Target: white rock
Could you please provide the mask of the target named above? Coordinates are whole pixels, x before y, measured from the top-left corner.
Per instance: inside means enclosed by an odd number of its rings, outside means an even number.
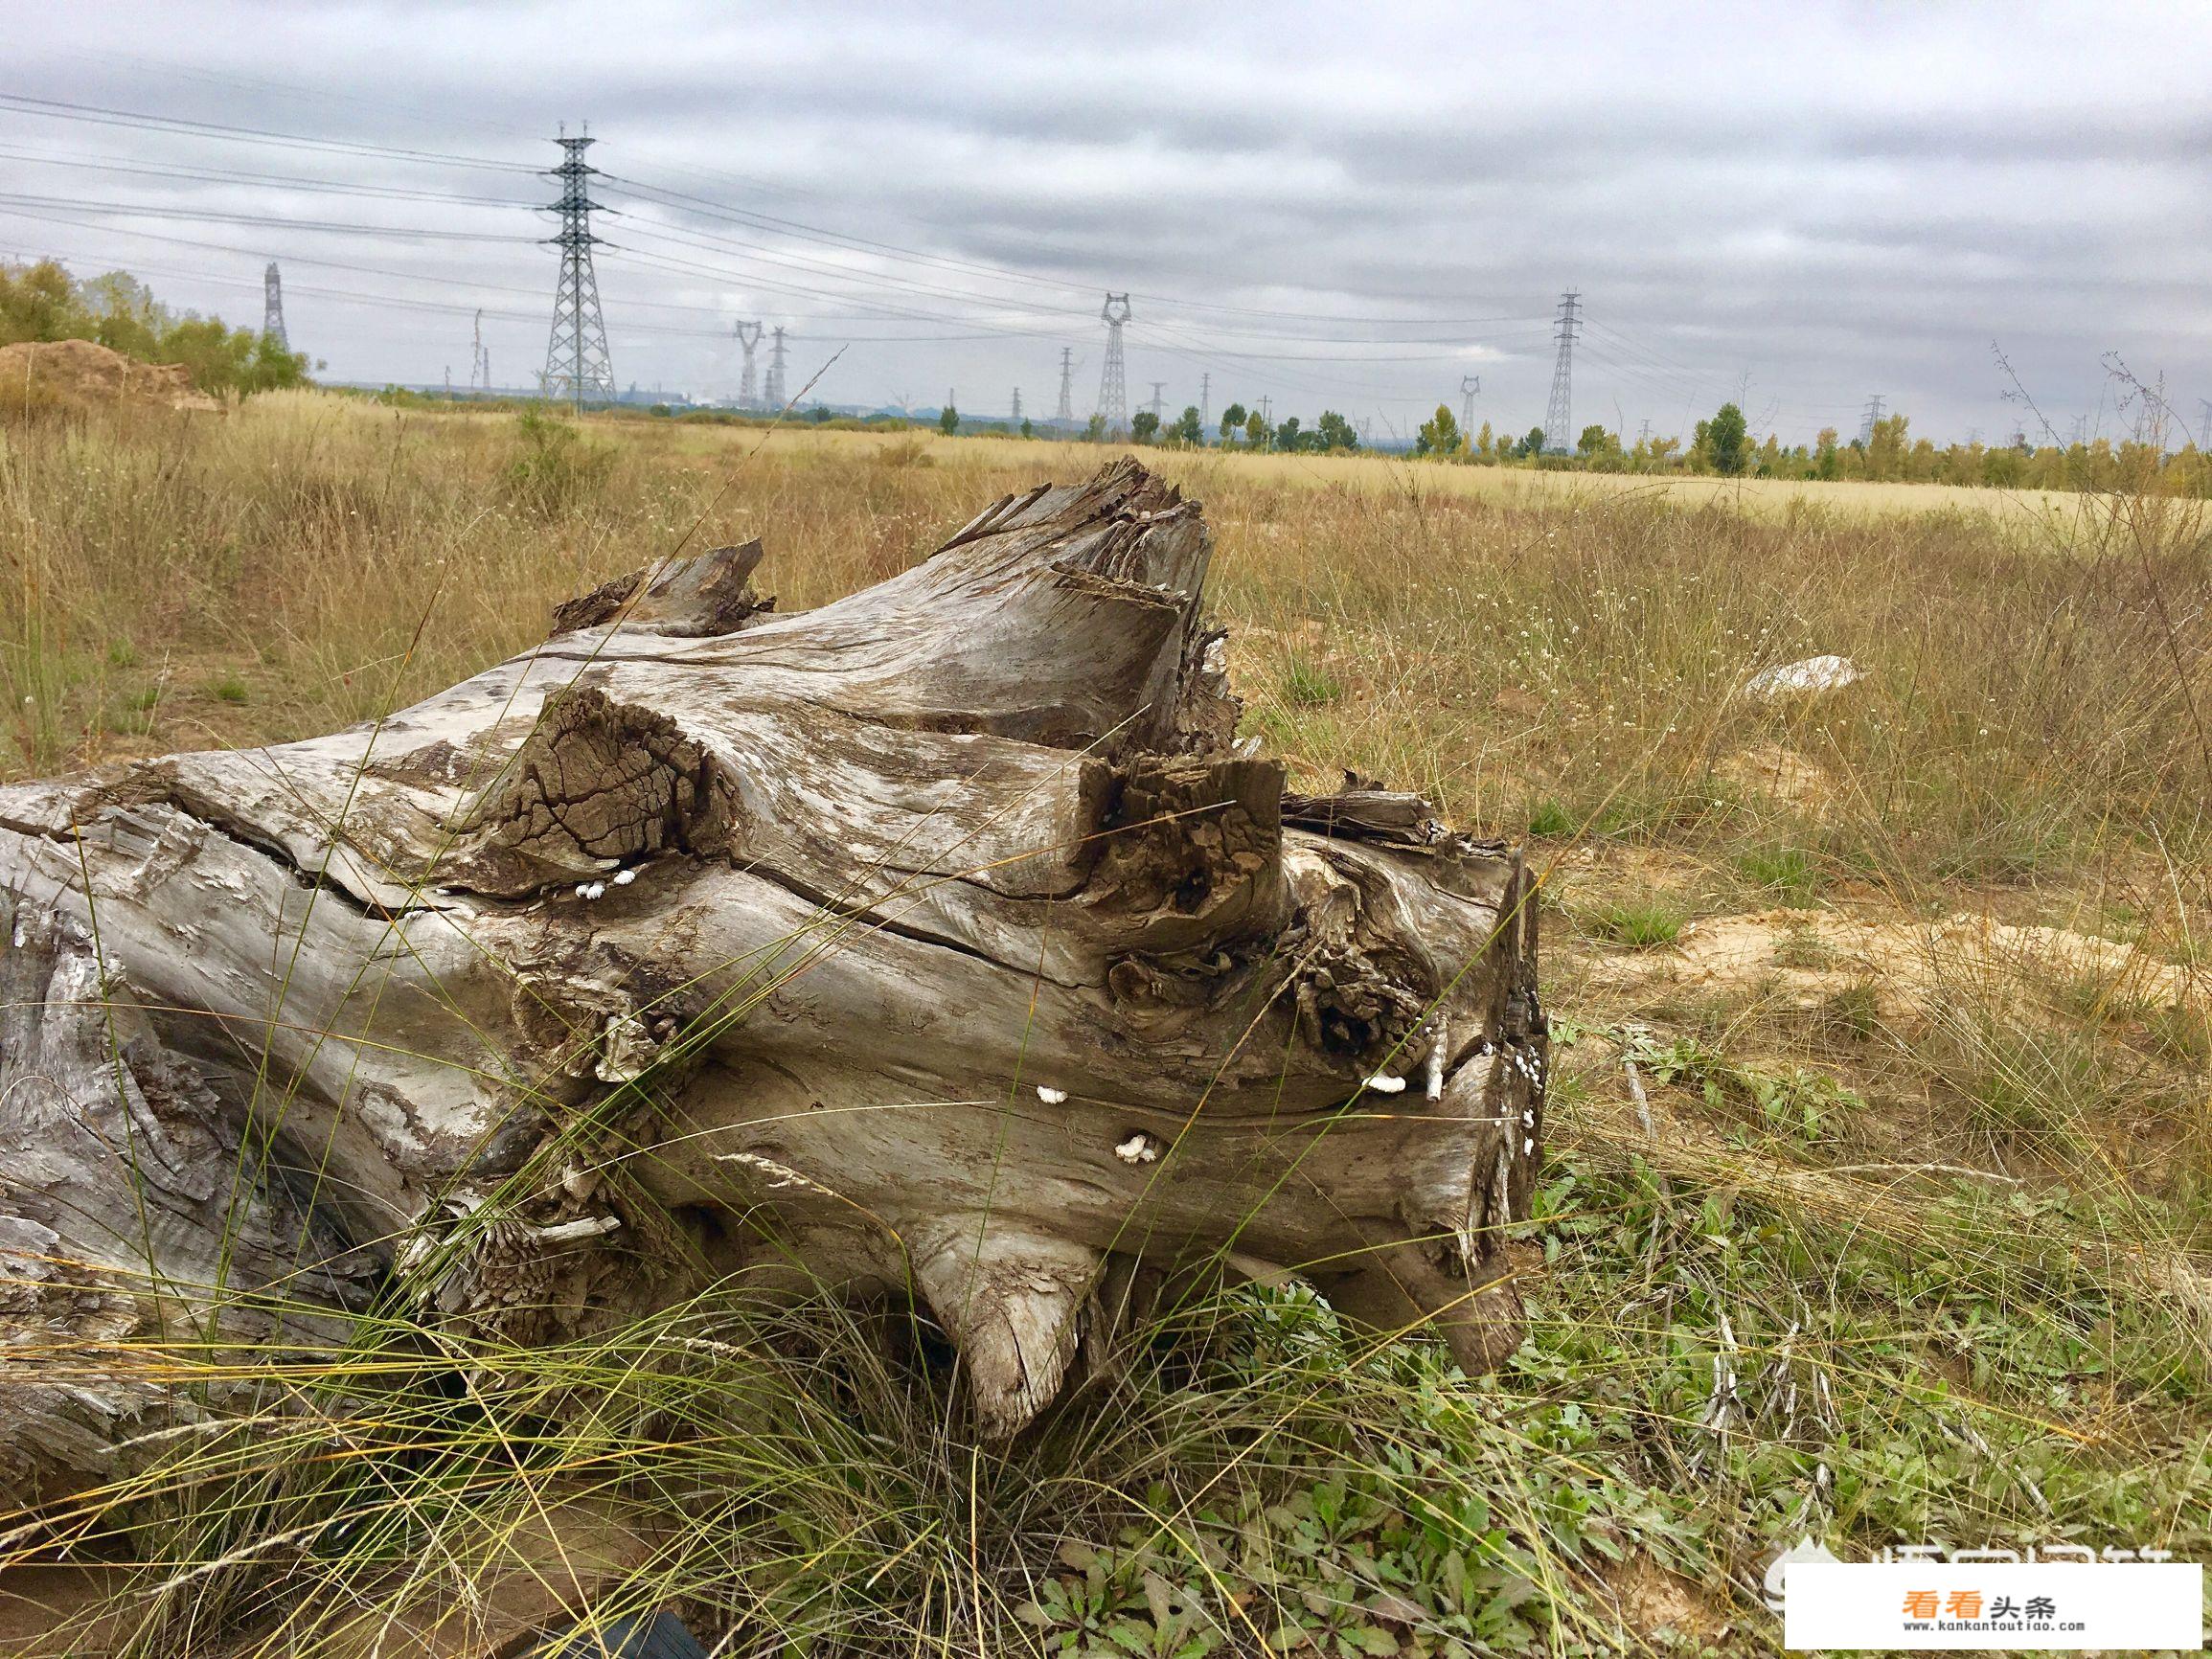
[[[1863,676],[1853,661],[1840,655],[1823,654],[1762,670],[1745,683],[1745,693],[1761,697],[1773,697],[1790,693],[1827,692],[1848,687]]]
[[[1395,1094],[1404,1091],[1407,1081],[1402,1077],[1379,1074],[1365,1079],[1364,1087],[1369,1091],[1381,1094]]]
[[[1057,1104],[1064,1102],[1068,1097],[1066,1091],[1042,1085],[1038,1085],[1036,1091],[1039,1100],[1048,1104]]]
[[[612,878],[615,885],[626,886],[633,882],[636,877],[636,873],[634,869],[624,869],[617,872]]]

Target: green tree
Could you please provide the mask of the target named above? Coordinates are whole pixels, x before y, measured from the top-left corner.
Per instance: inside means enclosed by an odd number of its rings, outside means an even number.
[[[1220,434],[1224,444],[1233,443],[1238,434],[1243,431],[1249,417],[1248,410],[1240,402],[1233,402],[1223,412],[1220,425]]]
[[[1205,441],[1205,434],[1198,409],[1195,404],[1186,407],[1170,431],[1169,436],[1177,442],[1193,446],[1202,446]]]
[[[74,338],[93,340],[125,355],[147,361],[181,364],[196,387],[212,394],[246,394],[306,383],[308,359],[252,330],[228,329],[219,319],[174,315],[155,300],[146,285],[127,273],[114,270],[77,284],[57,262],[47,261],[29,266],[0,267],[0,344]]]
[[[1105,442],[1106,437],[1106,420],[1102,413],[1095,413],[1085,421],[1084,432],[1084,440],[1093,443]]]
[[[1836,429],[1828,427],[1820,430],[1816,438],[1814,455],[1814,473],[1820,480],[1835,480],[1838,474],[1838,435]]]
[[[1908,416],[1896,414],[1874,422],[1872,433],[1865,449],[1867,478],[1880,481],[1896,480],[1904,477]]]
[[[1464,447],[1464,437],[1460,432],[1456,419],[1448,405],[1440,403],[1430,420],[1423,423],[1417,430],[1415,453],[1422,456],[1450,457]]]
[[[1267,444],[1270,435],[1268,425],[1260,412],[1254,410],[1248,414],[1244,425],[1245,440],[1253,448],[1262,448]]]
[[[1539,425],[1531,428],[1516,446],[1516,454],[1523,459],[1541,453],[1545,440],[1544,429]]]
[[[91,337],[92,323],[65,268],[49,259],[31,265],[0,269],[0,345]]]
[[[1724,476],[1735,476],[1745,472],[1749,456],[1746,444],[1746,422],[1737,404],[1730,402],[1722,405],[1704,429],[1704,442],[1713,468]]]
[[[1289,416],[1277,427],[1273,435],[1273,447],[1278,451],[1294,453],[1310,445],[1311,433],[1302,432],[1300,419],[1295,416]]]
[[[1475,443],[1476,454],[1486,458],[1492,457],[1494,453],[1494,441],[1491,422],[1486,420],[1480,428]]]
[[[1159,415],[1151,409],[1140,409],[1131,419],[1131,433],[1133,441],[1140,443],[1151,443],[1156,441],[1160,432],[1161,422]]]
[[[1020,436],[1025,439],[1032,439],[1034,435],[1034,426],[1032,420],[1025,417],[1021,422],[1019,430]]]
[[[940,431],[948,436],[957,434],[960,422],[960,417],[956,407],[949,403],[942,410],[938,420]]]
[[[1332,410],[1324,410],[1318,419],[1314,429],[1325,450],[1357,450],[1359,446],[1358,435],[1348,419]]]

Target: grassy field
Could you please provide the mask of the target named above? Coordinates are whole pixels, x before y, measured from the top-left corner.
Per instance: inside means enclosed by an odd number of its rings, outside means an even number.
[[[1204,1329],[1006,1452],[978,1452],[948,1429],[938,1379],[878,1365],[821,1309],[809,1342],[786,1342],[710,1304],[581,1348],[502,1356],[502,1378],[458,1408],[431,1368],[330,1385],[379,1469],[286,1470],[316,1440],[268,1422],[164,1466],[128,1547],[155,1566],[125,1621],[147,1654],[321,1597],[362,1610],[490,1581],[551,1557],[619,1602],[673,1597],[738,1653],[1770,1651],[1780,1637],[1758,1588],[1767,1557],[1809,1532],[1854,1557],[1893,1542],[2212,1549],[2212,746],[2206,742],[2212,557],[2201,506],[2154,498],[2015,498],[1925,487],[1676,485],[1385,462],[1161,453],[1158,465],[1205,503],[1245,725],[1311,784],[1353,769],[1427,791],[1463,826],[1527,839],[1545,878],[1547,998],[1559,1021],[1550,1167],[1526,1249],[1533,1334],[1505,1373],[1470,1383],[1423,1344],[1356,1350],[1309,1296],[1244,1294],[1188,1316]],[[0,429],[0,773],[17,777],[159,750],[300,737],[400,705],[535,641],[554,602],[669,552],[763,534],[783,607],[810,606],[906,567],[993,496],[1100,462],[1085,445],[438,416],[303,393],[261,398],[228,420]],[[1845,691],[1766,700],[1745,690],[1757,670],[1833,651],[1863,675]],[[593,1402],[534,1440],[551,1400]],[[339,1538],[326,1525],[346,1505],[376,1518]]]

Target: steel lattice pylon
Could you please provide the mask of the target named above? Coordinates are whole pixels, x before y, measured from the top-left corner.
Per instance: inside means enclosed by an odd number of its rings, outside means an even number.
[[[1127,434],[1128,418],[1123,339],[1123,328],[1131,315],[1129,295],[1107,292],[1101,315],[1107,326],[1107,346],[1096,413],[1103,418],[1107,437],[1119,437]]]
[[[565,151],[562,163],[548,173],[561,183],[561,196],[551,208],[560,215],[560,231],[546,241],[559,248],[561,257],[543,387],[546,396],[566,398],[579,409],[587,398],[610,401],[616,396],[591,251],[600,241],[589,229],[590,201],[587,179],[599,171],[585,163],[582,152],[595,141],[588,134],[572,139],[564,134],[556,140]]]
[[[283,308],[281,276],[277,261],[270,260],[264,269],[264,321],[262,333],[272,339],[279,349],[288,351],[289,347]]]
[[[1555,325],[1558,352],[1543,434],[1543,450],[1547,453],[1564,453],[1572,450],[1575,437],[1571,430],[1571,371],[1572,348],[1579,324],[1579,292],[1569,290],[1562,295]]]
[[[770,359],[766,378],[765,406],[770,412],[781,414],[786,407],[786,329],[780,326],[771,330]]]
[[[1056,425],[1066,427],[1074,425],[1071,405],[1072,348],[1062,347],[1059,398],[1054,420]]]
[[[737,322],[734,331],[742,352],[742,368],[739,408],[753,411],[757,406],[756,352],[764,332],[763,324],[757,320]]]

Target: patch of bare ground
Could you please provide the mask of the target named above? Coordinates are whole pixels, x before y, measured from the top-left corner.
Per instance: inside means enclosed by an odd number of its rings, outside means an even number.
[[[1634,1636],[1648,1641],[1669,1636],[1704,1643],[1726,1634],[1732,1624],[1724,1604],[1717,1602],[1696,1584],[1638,1554],[1626,1558],[1608,1577],[1607,1582],[1617,1601],[1623,1625]]]
[[[2017,995],[2058,985],[2087,986],[2114,1005],[2178,1010],[2202,1006],[2212,993],[2212,979],[2202,966],[2167,962],[2132,943],[2061,927],[2006,923],[1963,912],[1930,922],[1860,917],[1829,910],[1785,908],[1691,921],[1671,952],[1609,957],[1593,972],[1596,987],[1635,996],[1662,986],[1676,990],[1726,991],[1754,988],[1810,1009],[1842,992],[1866,988],[1885,1018],[1904,1019],[1940,989],[1969,987],[1986,994]]]

